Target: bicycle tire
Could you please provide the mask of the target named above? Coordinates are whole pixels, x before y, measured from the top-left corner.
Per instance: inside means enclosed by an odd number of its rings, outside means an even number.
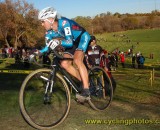
[[[41,84],[44,82],[34,80],[34,77],[42,75],[42,74],[46,76],[50,74],[51,70],[49,69],[37,69],[28,75],[23,82],[20,90],[19,97],[19,104],[21,113],[26,122],[34,128],[42,130],[51,129],[62,123],[66,118],[70,110],[70,92],[68,88],[68,86],[66,82],[63,78],[59,73],[56,73],[55,82],[57,82],[57,85],[53,85],[58,87],[53,88],[53,90],[55,94],[53,98],[54,102],[55,103],[50,105],[52,106],[46,106],[42,103],[39,100],[38,96],[41,97],[42,89],[44,88],[40,88],[40,86],[43,86],[41,85],[38,86],[38,85],[36,84]],[[42,120],[44,119],[46,122],[45,118],[42,117],[45,115],[52,119],[47,119],[50,120],[51,120],[51,123],[49,124],[42,123],[41,119]],[[61,106],[66,105],[66,107],[65,108],[61,110]],[[53,117],[51,116],[58,116],[53,118],[55,118],[55,121],[52,122]],[[64,98],[66,98],[66,103],[64,104],[63,97]],[[56,103],[58,107],[56,110]],[[42,105],[43,108],[42,109],[40,105]],[[50,111],[50,107],[54,107],[51,109]],[[35,112],[35,114],[33,110],[37,110]],[[33,87],[31,89],[30,85],[31,86]],[[34,90],[36,90],[35,94],[34,91]],[[39,88],[35,88],[37,87],[37,85]],[[27,93],[28,91],[28,95],[27,97]],[[30,103],[29,103],[27,102],[31,101]],[[36,102],[33,101],[34,99]],[[52,114],[51,112],[53,112],[53,115]],[[42,111],[43,109],[44,111],[44,112]],[[33,79],[34,81],[31,80]],[[32,84],[33,84],[35,85],[31,85]],[[34,94],[33,96],[31,95]],[[60,86],[61,84],[61,88]]]
[[[98,66],[94,66],[96,67],[91,68],[89,72],[89,76],[90,88],[89,87],[90,93],[90,97],[91,97],[89,101],[88,102],[91,107],[95,110],[101,111],[102,110],[106,109],[111,103],[113,96],[113,89],[111,80],[108,75],[104,69]]]

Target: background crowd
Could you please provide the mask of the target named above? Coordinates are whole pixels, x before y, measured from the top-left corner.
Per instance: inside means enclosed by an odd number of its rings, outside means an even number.
[[[145,58],[141,52],[133,53],[133,48],[129,49],[125,52],[119,50],[119,48],[116,48],[113,52],[109,52],[108,50],[102,48],[102,49],[107,61],[107,67],[111,70],[115,71],[121,64],[122,68],[129,67],[135,68],[142,69],[144,68]],[[34,49],[26,48],[18,48],[16,49],[12,47],[9,48],[5,47],[4,48],[0,48],[0,57],[1,59],[8,58],[15,58],[15,62],[17,63],[22,62],[28,62],[29,55],[31,54]],[[42,58],[42,64],[47,64],[48,66],[51,62],[51,60],[48,55],[43,55],[43,56],[39,58]],[[126,58],[130,59],[130,63],[126,62]],[[153,59],[153,54],[150,54],[150,58]]]

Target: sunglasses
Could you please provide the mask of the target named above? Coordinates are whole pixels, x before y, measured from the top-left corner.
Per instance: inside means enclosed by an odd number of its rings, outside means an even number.
[[[45,22],[46,21],[41,21],[41,24]]]

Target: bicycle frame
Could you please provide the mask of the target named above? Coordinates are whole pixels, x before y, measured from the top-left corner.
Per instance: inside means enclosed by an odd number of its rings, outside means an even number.
[[[53,64],[51,65],[52,69],[51,74],[50,81],[52,81],[50,90],[52,90],[53,85],[54,87],[54,82],[55,76],[58,71],[60,71],[62,75],[66,81],[66,82],[70,84],[73,89],[78,93],[82,91],[82,88],[78,86],[75,82],[71,77],[69,73],[64,69],[62,68],[59,62],[61,61],[59,60],[74,60],[71,58],[65,58],[61,59],[56,56],[54,56],[53,60]]]
[[[62,58],[56,55],[54,55],[53,61],[51,66],[51,69],[45,68],[38,69],[29,74],[23,82],[20,90],[19,99],[20,109],[22,114],[24,118],[27,122],[28,123],[35,128],[40,129],[48,129],[53,128],[58,125],[62,123],[66,118],[68,114],[70,109],[71,99],[70,91],[68,87],[70,84],[73,89],[74,89],[76,93],[75,97],[77,102],[81,103],[82,99],[78,97],[80,97],[78,93],[82,92],[83,88],[78,85],[82,81],[77,80],[70,75],[66,70],[62,68],[61,63],[60,65],[61,60],[74,60],[70,58]],[[103,68],[99,67],[94,67],[89,70],[90,95],[86,100],[83,100],[83,102],[87,101],[91,107],[95,110],[103,110],[107,108],[110,104],[112,100],[113,93],[112,84],[107,74]],[[107,79],[107,83],[102,79],[101,81],[101,76],[106,78]],[[42,118],[40,117],[44,115]],[[38,109],[41,108],[43,109]],[[50,118],[45,118],[48,117]],[[53,123],[52,121],[53,118]]]

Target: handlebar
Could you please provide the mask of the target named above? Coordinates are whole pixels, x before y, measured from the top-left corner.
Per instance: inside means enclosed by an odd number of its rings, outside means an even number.
[[[55,57],[56,57],[60,60],[73,60],[73,58],[66,58],[59,54],[56,48],[53,50],[51,50],[46,53],[50,54],[48,53],[53,53]],[[33,62],[37,65],[41,67],[44,65],[39,63],[38,62],[35,55]]]
[[[73,60],[73,58],[66,58],[59,54],[56,50],[55,48],[54,50],[52,50],[56,57],[57,57],[61,60]]]
[[[65,58],[57,52],[55,48],[53,51],[52,49],[53,52],[56,56],[57,57],[60,59],[61,59]]]

